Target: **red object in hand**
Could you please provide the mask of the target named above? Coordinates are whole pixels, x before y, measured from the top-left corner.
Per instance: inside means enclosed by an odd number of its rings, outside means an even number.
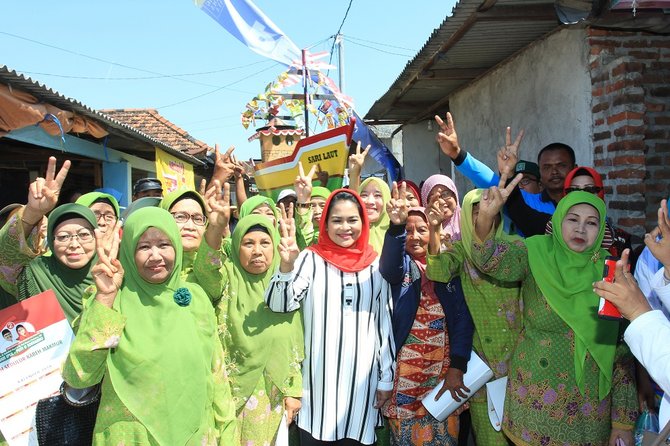
[[[598,315],[600,318],[610,320],[618,320],[623,319],[623,317],[617,308],[609,301],[602,297],[601,296],[599,302]],[[610,283],[614,282],[616,263],[619,259],[618,257],[608,256],[605,260],[605,264],[603,274],[603,280]],[[628,264],[625,268],[629,268]]]

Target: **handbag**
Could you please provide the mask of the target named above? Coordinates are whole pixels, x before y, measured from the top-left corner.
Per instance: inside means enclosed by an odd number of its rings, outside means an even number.
[[[100,399],[100,384],[83,389],[75,389],[63,382],[61,385],[59,394],[39,401],[36,410],[36,428],[39,445],[88,445],[92,444],[94,430]]]
[[[667,440],[670,435],[670,422],[669,420],[659,434],[648,431],[644,431],[642,446],[655,446],[670,445],[670,441]]]

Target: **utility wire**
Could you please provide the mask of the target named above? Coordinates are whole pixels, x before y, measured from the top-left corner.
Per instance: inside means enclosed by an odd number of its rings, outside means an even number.
[[[26,71],[19,69],[15,70],[25,74],[47,76],[70,79],[118,81],[151,80],[155,79],[179,77],[213,74],[240,69],[264,63],[270,62],[270,60],[262,60],[256,62],[240,66],[217,70],[194,73],[173,74],[165,75],[146,76],[128,77],[106,77],[84,76],[65,75],[61,74]]]
[[[392,45],[379,42],[372,41],[348,35],[347,34],[346,38],[349,39],[368,43],[392,48],[405,50],[413,52],[417,51],[413,48],[410,48]]]
[[[217,92],[244,81],[245,80],[264,72],[269,70],[280,64],[279,63],[275,63],[268,67],[246,76],[242,78],[220,87],[214,89],[210,91],[173,103],[158,107],[154,107],[157,109],[163,109],[188,102]]]
[[[346,20],[351,7],[354,0],[350,0],[344,16],[340,25],[335,35],[334,35],[330,37],[334,40],[333,41],[330,52],[329,63],[327,64],[331,65],[332,61],[333,54],[336,41],[336,36],[340,33],[343,26]],[[328,76],[330,70],[328,70],[326,74],[326,76]]]
[[[401,57],[409,58],[413,56],[411,55],[403,54],[384,50],[368,45],[357,42],[349,39],[345,37],[345,38],[348,42],[359,46],[368,48],[380,52],[392,55],[403,56]]]
[[[134,70],[147,73],[158,76],[170,78],[189,83],[199,85],[211,87],[216,87],[219,89],[227,88],[182,78],[177,75],[166,75],[166,74],[144,69],[131,66],[111,61],[94,56],[81,53],[42,42],[14,34],[2,31],[0,31],[0,34],[27,41],[39,45],[54,49],[78,56],[128,69]]]

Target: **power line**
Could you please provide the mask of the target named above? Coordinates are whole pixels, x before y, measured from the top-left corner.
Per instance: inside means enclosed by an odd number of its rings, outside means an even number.
[[[363,44],[349,39],[345,37],[345,38],[348,42],[359,46],[368,48],[380,52],[392,55],[403,56],[401,57],[409,58],[413,56],[411,55],[397,53],[384,50],[368,45]]]
[[[354,0],[350,0],[344,16],[340,25],[337,31],[334,36],[330,37],[333,38],[333,43],[331,47],[329,61],[328,65],[329,63],[331,66],[334,49],[336,42],[336,36],[341,33],[340,32],[346,20],[351,7]],[[328,76],[330,70],[328,70],[326,76]]]
[[[157,109],[162,109],[185,103],[212,94],[236,84],[241,82],[252,77],[261,73],[269,70],[280,64],[279,63],[275,63],[268,67],[246,76],[242,78],[220,87],[216,88],[213,90],[173,103],[158,107],[154,107]]]
[[[124,68],[147,73],[154,75],[175,79],[180,81],[203,86],[214,87],[222,89],[227,87],[220,87],[210,84],[205,83],[182,78],[177,75],[166,75],[166,74],[122,64],[97,57],[81,53],[49,44],[25,37],[2,31],[0,31],[0,34],[27,41],[39,45],[54,49],[78,56],[86,58],[100,62],[117,66]]]
[[[270,62],[270,60],[262,60],[256,62],[240,66],[217,70],[202,72],[162,75],[148,76],[126,77],[106,77],[84,76],[79,76],[40,72],[26,71],[18,69],[16,70],[24,74],[46,76],[70,79],[93,80],[118,81],[150,80],[164,78],[166,78],[193,76],[220,73],[244,68],[264,63]]]
[[[369,43],[387,47],[405,50],[415,52],[413,51],[417,51],[413,48],[410,48],[392,45],[363,39],[349,35],[346,36],[347,39],[357,40],[357,41]]]

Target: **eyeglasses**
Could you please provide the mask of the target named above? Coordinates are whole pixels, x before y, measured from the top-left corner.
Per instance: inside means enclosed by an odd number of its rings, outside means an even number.
[[[117,219],[116,215],[111,213],[105,213],[105,214],[98,212],[94,212],[97,221],[100,221],[101,217],[105,222],[110,223],[114,223]]]
[[[90,231],[86,230],[81,230],[75,234],[65,233],[59,233],[54,236],[55,243],[64,244],[69,244],[74,237],[81,243],[85,243],[89,242],[93,240],[93,235]]]
[[[207,223],[207,218],[202,214],[191,214],[184,212],[176,212],[171,214],[175,220],[179,224],[183,224],[187,223],[191,219],[195,225],[199,226],[203,226]]]
[[[603,189],[602,187],[596,186],[586,186],[582,188],[576,187],[570,187],[566,189],[566,194],[569,193],[577,191],[582,191],[587,192],[592,194],[596,194],[600,193]]]

